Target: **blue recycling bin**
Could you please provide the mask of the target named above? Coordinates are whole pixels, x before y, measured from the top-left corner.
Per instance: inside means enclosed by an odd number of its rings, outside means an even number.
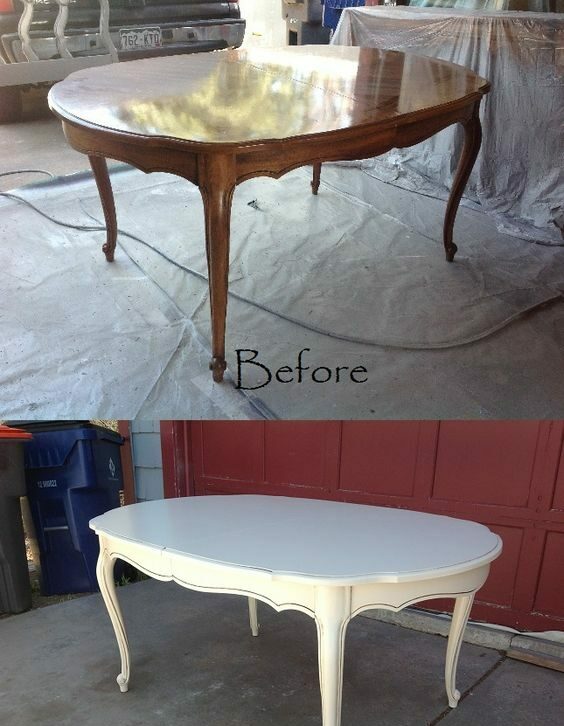
[[[33,433],[33,440],[25,445],[24,458],[27,492],[40,550],[42,574],[42,590],[46,595],[82,592],[92,592],[98,590],[95,570],[99,551],[98,539],[88,525],[90,519],[120,505],[120,491],[123,487],[120,454],[123,438],[111,430],[84,422],[42,422],[37,424],[25,424],[21,427]]]

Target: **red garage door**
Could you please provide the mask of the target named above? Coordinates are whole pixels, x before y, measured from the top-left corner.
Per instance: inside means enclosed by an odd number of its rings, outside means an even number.
[[[384,505],[452,515],[484,523],[501,536],[505,545],[502,556],[493,564],[491,576],[479,595],[471,617],[528,630],[564,629],[564,422],[527,421],[477,422],[163,422],[162,429],[166,496],[180,496],[189,494],[244,493],[278,494]]]

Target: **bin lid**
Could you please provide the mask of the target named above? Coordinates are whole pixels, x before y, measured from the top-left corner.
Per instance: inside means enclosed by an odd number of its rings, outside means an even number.
[[[91,441],[104,441],[121,446],[125,442],[122,436],[112,430],[89,424],[79,426],[75,424],[69,425],[63,421],[56,427],[52,421],[42,431],[41,424],[32,427],[34,441],[27,444],[24,451],[26,469],[39,469],[60,467],[65,465],[78,442]],[[28,424],[22,424],[27,428]]]
[[[33,438],[32,434],[21,429],[19,429],[0,424],[0,442],[4,440],[12,441],[17,440],[29,440]]]

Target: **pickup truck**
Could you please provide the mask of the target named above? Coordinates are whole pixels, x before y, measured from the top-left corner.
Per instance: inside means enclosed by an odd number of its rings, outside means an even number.
[[[59,80],[68,73],[91,63],[122,61],[151,56],[207,51],[242,45],[246,23],[241,18],[238,0],[109,0],[109,19],[104,17],[103,6],[108,4],[97,0],[0,0],[0,122],[15,121],[21,116],[21,91],[34,85]],[[45,73],[48,61],[52,61],[49,72]]]

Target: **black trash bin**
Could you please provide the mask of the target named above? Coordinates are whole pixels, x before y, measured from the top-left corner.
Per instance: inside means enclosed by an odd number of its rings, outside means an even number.
[[[28,497],[41,553],[42,589],[45,594],[92,592],[98,590],[95,570],[99,551],[98,539],[88,526],[90,519],[120,505],[120,492],[123,488],[120,454],[123,437],[111,430],[85,422],[42,422],[34,424],[22,424],[25,429],[33,433],[33,441],[25,446],[25,467]]]
[[[25,442],[32,438],[28,432],[0,425],[0,612],[19,613],[30,609],[32,604],[31,589],[26,553],[25,540],[20,503],[20,498],[26,494],[23,447]]]

